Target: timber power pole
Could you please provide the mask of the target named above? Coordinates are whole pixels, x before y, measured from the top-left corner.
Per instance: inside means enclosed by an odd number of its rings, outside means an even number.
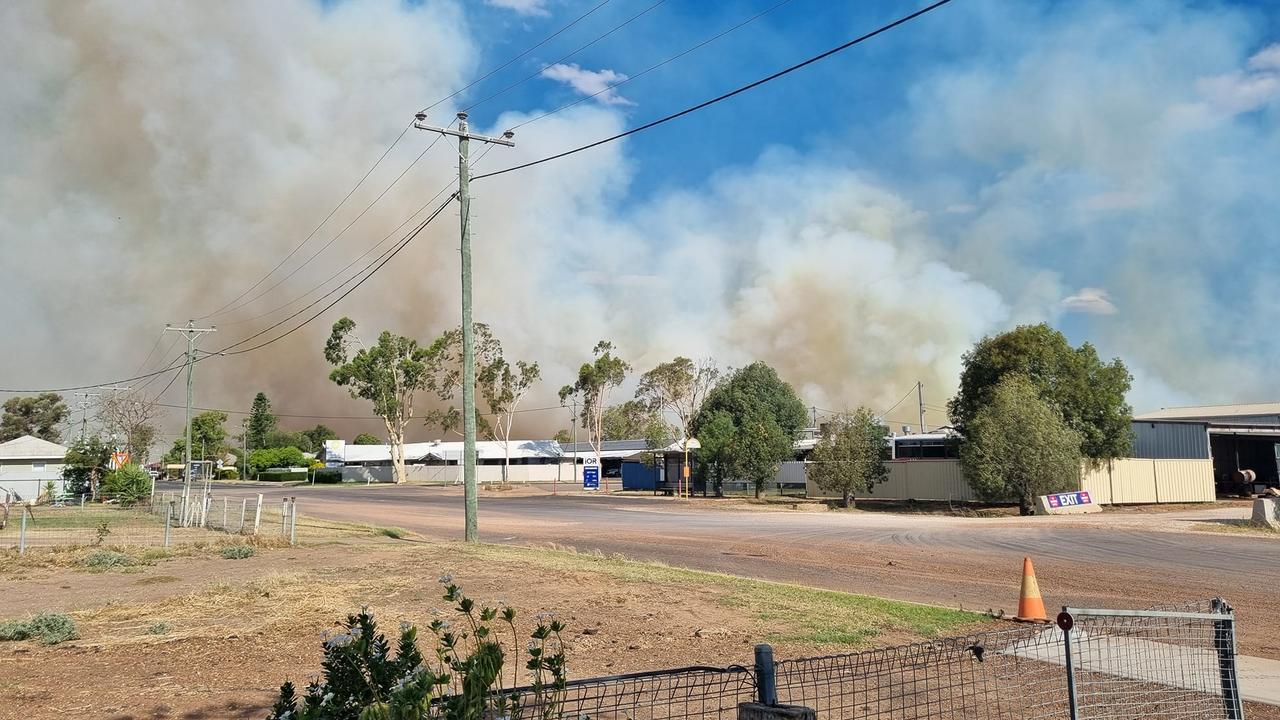
[[[470,205],[469,184],[469,140],[514,147],[513,132],[507,130],[501,139],[469,133],[466,112],[458,112],[458,130],[424,124],[426,113],[417,113],[414,128],[458,138],[459,171],[458,169],[461,240],[460,246],[461,262],[461,302],[463,353],[463,369],[462,380],[464,437],[463,470],[465,505],[465,522],[464,539],[468,542],[478,542],[478,503],[476,477],[476,431],[474,332],[472,314],[472,269],[469,216]]]
[[[925,411],[922,394],[922,384],[919,380],[917,383],[918,409],[919,417],[919,431],[922,435],[926,432],[925,425]]]
[[[193,394],[193,372],[196,340],[203,334],[216,332],[216,326],[205,328],[195,328],[192,320],[188,320],[186,326],[176,328],[166,323],[165,331],[180,332],[187,339],[186,363],[186,409],[182,506],[181,525],[187,524],[191,484],[191,454],[192,444],[191,433]]]

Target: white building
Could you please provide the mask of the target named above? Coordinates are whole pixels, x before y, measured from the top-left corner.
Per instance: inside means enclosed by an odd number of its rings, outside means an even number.
[[[0,444],[0,493],[7,491],[15,500],[28,501],[36,500],[44,491],[48,481],[54,482],[55,493],[61,493],[63,488],[62,476],[67,448],[61,445],[28,435]]]

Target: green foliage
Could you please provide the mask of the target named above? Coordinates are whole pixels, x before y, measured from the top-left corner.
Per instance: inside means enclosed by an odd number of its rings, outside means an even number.
[[[234,467],[225,467],[217,470],[217,480],[234,480],[239,479],[239,471]]]
[[[844,507],[850,507],[854,493],[863,492],[887,478],[888,468],[885,464],[892,457],[887,428],[877,421],[872,412],[867,407],[860,407],[851,414],[840,415],[826,423],[813,452],[812,462],[808,467],[809,476],[823,490],[841,493]]]
[[[68,615],[61,613],[39,613],[26,620],[11,620],[0,624],[0,641],[20,641],[37,638],[42,644],[53,645],[78,638],[75,622]]]
[[[250,545],[232,545],[222,549],[220,553],[222,558],[231,560],[246,559],[252,557],[256,554],[256,549]]]
[[[191,429],[192,445],[191,460],[210,460],[215,461],[227,453],[229,447],[227,443],[227,433],[223,425],[227,419],[227,414],[220,411],[206,411],[193,416]],[[184,459],[185,435],[176,440],[164,459],[168,463],[182,463]]]
[[[337,433],[323,424],[318,424],[313,428],[300,433],[309,439],[311,446],[309,452],[319,452],[324,448],[324,444],[326,440],[340,439]]]
[[[133,566],[137,564],[134,558],[123,553],[109,550],[95,550],[80,561],[83,566],[98,571],[104,571],[116,568]]]
[[[313,473],[313,479],[316,484],[328,484],[341,483],[343,479],[343,474],[341,469],[335,468],[316,469]]]
[[[383,444],[381,439],[371,434],[362,432],[355,437],[352,444],[357,445],[378,445]]]
[[[152,483],[150,475],[140,466],[132,462],[108,473],[103,480],[102,491],[104,498],[116,500],[122,505],[128,506],[150,497]]]
[[[93,483],[105,473],[112,450],[98,436],[89,436],[82,440],[75,440],[70,445],[64,460],[63,478],[64,482],[64,492],[73,495],[89,494]]]
[[[653,410],[670,412],[678,418],[681,437],[691,437],[693,420],[710,391],[717,383],[720,377],[720,371],[710,359],[696,364],[688,358],[678,356],[669,362],[660,364],[640,377],[636,397],[642,400]]]
[[[427,626],[434,637],[434,647],[428,655],[419,648],[417,627],[403,622],[394,649],[367,609],[347,617],[339,634],[325,638],[321,678],[309,684],[301,699],[291,682],[283,684],[268,720],[415,720],[428,717],[444,720],[482,720],[486,718],[519,717],[522,705],[534,709],[543,720],[558,717],[566,686],[565,659],[562,640],[563,624],[556,620],[540,620],[529,637],[524,668],[530,686],[526,696],[508,691],[520,684],[520,654],[514,609],[507,607],[479,607],[446,577],[444,599],[450,602],[460,618],[456,631],[449,621],[438,617]],[[506,638],[510,638],[511,669],[508,675]]]
[[[564,444],[573,442],[572,436],[570,430],[560,429],[554,434],[553,440],[559,443]]]
[[[402,539],[407,534],[404,529],[397,527],[380,527],[375,530],[375,534],[387,537],[393,539]]]
[[[0,443],[27,435],[31,435],[52,442],[59,442],[61,433],[59,426],[68,419],[70,412],[61,396],[55,393],[44,393],[34,396],[18,396],[7,399],[3,404],[3,411],[0,417]]]
[[[982,339],[964,357],[959,389],[948,406],[952,422],[966,439],[971,435],[970,425],[983,407],[990,401],[995,388],[1007,374],[1019,373],[1029,380],[1041,398],[1060,414],[1067,426],[1080,434],[1080,451],[1086,458],[1098,461],[1126,456],[1131,451],[1132,439],[1131,427],[1132,409],[1124,400],[1133,379],[1119,358],[1103,364],[1092,344],[1086,343],[1072,349],[1063,333],[1043,324],[1020,326],[1011,331]]]
[[[759,361],[734,372],[711,390],[692,423],[693,434],[703,446],[698,455],[700,466],[717,484],[730,477],[752,482],[757,498],[767,482],[776,476],[781,462],[794,456],[793,441],[806,424],[805,408],[792,387],[780,379],[774,369]]]
[[[317,451],[310,438],[305,432],[277,429],[268,433],[261,448],[270,449],[295,448],[303,452],[313,453]]]
[[[606,408],[602,422],[603,440],[646,439],[649,448],[661,448],[673,442],[673,430],[662,418],[660,412],[637,400],[631,400]]]
[[[158,621],[151,624],[147,629],[147,633],[151,635],[166,635],[170,633],[172,629],[169,623],[162,621]]]
[[[994,388],[988,403],[981,407],[969,424],[967,437],[960,449],[960,459],[967,481],[978,496],[987,501],[1017,500],[1022,514],[1031,514],[1036,495],[1078,489],[1081,470],[1080,435],[1066,425],[1058,410],[1042,399],[1037,386],[1019,372],[1005,376]]]
[[[267,448],[251,451],[248,460],[248,466],[252,477],[268,469],[279,468],[307,467],[308,461],[302,451],[295,447],[284,447],[282,448]]]
[[[267,447],[267,436],[276,429],[277,419],[271,412],[271,404],[264,392],[258,392],[254,398],[248,420],[246,440],[250,448],[260,448]]]
[[[632,367],[626,362],[613,354],[614,347],[610,341],[601,340],[593,349],[594,361],[581,364],[576,382],[562,387],[558,393],[562,406],[571,399],[576,405],[581,425],[588,433],[588,441],[598,454],[601,450],[604,439],[604,419],[610,392],[621,384]],[[606,492],[608,480],[604,479],[605,487]]]
[[[355,327],[355,322],[345,317],[335,323],[324,350],[325,359],[336,368],[329,374],[332,381],[348,390],[352,397],[365,399],[373,404],[375,413],[387,422],[394,470],[397,482],[406,480],[403,464],[404,430],[413,413],[413,399],[417,391],[426,387],[429,380],[427,360],[430,352],[419,346],[416,340],[385,331],[380,334],[377,344],[350,356],[348,344]]]

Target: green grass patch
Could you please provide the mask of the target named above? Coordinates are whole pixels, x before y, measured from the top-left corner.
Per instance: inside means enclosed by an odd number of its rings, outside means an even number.
[[[540,549],[493,545],[465,545],[455,544],[458,553],[498,559],[516,559],[531,566],[555,570],[591,572],[608,576],[627,583],[695,585],[720,590],[716,601],[727,607],[741,610],[768,627],[766,631],[772,640],[849,647],[866,647],[875,637],[888,632],[903,632],[928,638],[966,629],[986,619],[984,615],[941,607],[886,599],[724,574],[673,567],[660,563],[631,560],[618,556],[578,553],[569,549]]]
[[[154,635],[168,635],[171,631],[171,627],[167,622],[161,621],[150,624],[147,630],[147,634]]]
[[[406,530],[398,527],[378,527],[374,532],[379,535],[394,539],[403,539],[408,534]]]
[[[222,549],[220,553],[221,557],[232,560],[245,559],[256,555],[256,549],[250,545],[232,545]]]
[[[19,641],[35,639],[46,645],[53,645],[77,638],[76,624],[68,615],[60,613],[41,613],[24,620],[11,620],[0,624],[0,641]]]
[[[129,555],[112,550],[95,550],[83,557],[80,562],[81,566],[100,572],[116,569],[135,566],[139,562]]]

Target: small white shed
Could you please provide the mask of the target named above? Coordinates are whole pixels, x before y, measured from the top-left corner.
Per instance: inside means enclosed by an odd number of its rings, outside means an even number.
[[[0,444],[0,491],[8,491],[15,500],[30,501],[37,499],[43,492],[48,482],[53,481],[55,485],[55,493],[62,493],[63,485],[62,477],[65,459],[68,449],[64,446],[32,436],[26,435]]]

